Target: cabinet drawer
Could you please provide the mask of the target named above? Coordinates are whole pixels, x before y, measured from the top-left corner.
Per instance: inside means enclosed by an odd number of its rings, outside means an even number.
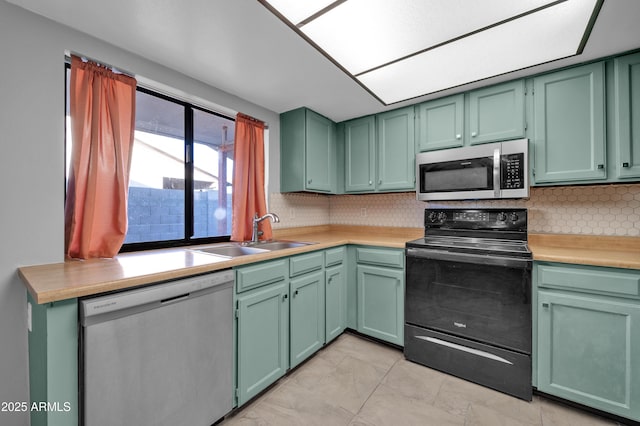
[[[325,251],[325,266],[327,267],[343,263],[345,255],[345,247],[340,247],[329,249]]]
[[[311,253],[292,257],[290,259],[289,275],[292,277],[302,274],[317,270],[322,268],[324,260],[323,252],[321,251]]]
[[[369,248],[357,248],[356,253],[357,263],[361,263],[394,267],[400,268],[404,268],[404,250]]]
[[[559,264],[537,264],[537,273],[538,287],[554,288],[617,296],[640,298],[640,271],[581,265]]]
[[[237,292],[242,292],[254,288],[274,283],[283,280],[288,277],[287,270],[287,259],[259,263],[239,268],[236,271],[236,284]]]

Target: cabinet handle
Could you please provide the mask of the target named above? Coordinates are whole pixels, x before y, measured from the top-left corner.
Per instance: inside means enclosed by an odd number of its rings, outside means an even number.
[[[311,184],[312,183],[312,179],[309,179],[308,182],[308,184]]]
[[[459,140],[463,137],[462,136],[461,134],[456,134],[455,138]]]
[[[370,185],[372,185],[373,182],[371,180],[367,183]]]
[[[477,132],[472,132],[471,135],[472,137],[476,137],[477,136]]]
[[[297,294],[298,296],[299,291],[297,290],[295,290],[294,294],[294,298]]]
[[[624,162],[623,164],[622,162],[622,167],[627,168],[630,166],[628,162]]]
[[[331,276],[328,280],[328,284],[331,284],[333,278]]]
[[[598,164],[597,167],[597,169],[604,169],[604,164]]]
[[[378,183],[380,186],[382,184],[382,180],[380,179]]]
[[[545,308],[549,308],[549,303],[542,303],[542,307]]]
[[[288,294],[284,294],[282,298],[282,299],[284,302],[287,298],[288,300]]]

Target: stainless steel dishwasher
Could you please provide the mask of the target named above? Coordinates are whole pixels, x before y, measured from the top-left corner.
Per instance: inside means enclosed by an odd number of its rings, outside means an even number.
[[[80,304],[81,326],[80,384],[82,405],[80,423],[86,425],[163,425],[208,426],[220,419],[232,409],[233,304],[232,300],[234,273],[228,270],[82,300]]]

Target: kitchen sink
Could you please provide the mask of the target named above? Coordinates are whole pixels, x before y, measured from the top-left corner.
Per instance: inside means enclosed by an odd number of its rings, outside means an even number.
[[[242,256],[269,252],[279,250],[304,246],[315,243],[291,241],[270,241],[254,243],[233,243],[221,245],[214,245],[189,249],[191,250],[214,255],[232,258]]]
[[[192,249],[192,250],[206,253],[220,256],[231,257],[235,257],[268,252],[270,250],[259,248],[253,247],[243,246],[239,244],[234,244],[232,245],[218,245],[206,247]]]
[[[259,247],[262,249],[271,250],[269,251],[278,250],[299,247],[309,245],[314,243],[303,242],[289,241],[270,241],[266,242],[257,243],[254,247]]]

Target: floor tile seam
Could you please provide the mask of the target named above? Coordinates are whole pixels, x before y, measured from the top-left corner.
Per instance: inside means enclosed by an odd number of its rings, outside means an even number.
[[[359,408],[357,414],[356,412],[356,416],[360,415],[363,408],[367,403],[372,396],[381,385],[384,385],[384,381],[385,379],[392,369],[402,358],[399,358],[399,359],[395,361],[383,376],[381,377],[376,385],[367,397],[363,402]]]

